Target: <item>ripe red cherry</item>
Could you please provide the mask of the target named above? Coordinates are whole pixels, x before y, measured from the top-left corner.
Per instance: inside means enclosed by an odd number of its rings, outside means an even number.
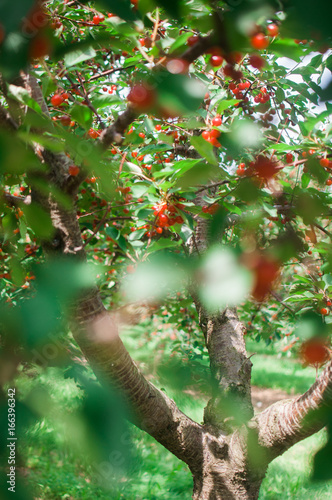
[[[330,307],[332,304],[332,303],[329,299],[326,303],[326,305]]]
[[[270,37],[274,37],[278,36],[279,32],[278,26],[274,23],[267,25],[267,30],[268,34]]]
[[[0,26],[0,44],[2,43],[5,37],[5,32],[3,27],[2,26],[1,24]]]
[[[61,94],[54,94],[51,99],[51,104],[56,107],[61,105],[63,103],[64,99]]]
[[[321,314],[324,315],[328,315],[328,309],[324,308],[321,308],[320,311]]]
[[[211,138],[218,139],[216,138],[220,137],[221,133],[220,131],[216,129],[212,129],[209,133],[209,138]]]
[[[148,88],[142,84],[137,85],[133,86],[127,98],[129,102],[130,102],[139,110],[143,111],[148,109],[152,107],[155,101],[155,94],[153,90]]]
[[[71,117],[68,115],[64,115],[60,117],[60,121],[62,125],[67,126],[69,126],[71,123]]]
[[[325,168],[329,167],[329,159],[327,158],[321,158],[320,161],[320,165]]]
[[[278,275],[279,271],[279,266],[276,262],[271,260],[264,256],[261,256],[257,262],[253,270],[254,271],[255,281],[254,287],[252,293],[255,299],[261,301],[266,297]]]
[[[257,177],[265,180],[270,179],[277,174],[281,167],[278,164],[275,160],[267,157],[263,155],[259,155],[256,160],[252,165],[250,169],[254,175],[258,176]]]
[[[92,128],[90,128],[88,132],[88,134],[91,138],[96,139],[100,134],[100,132]]]
[[[257,34],[252,37],[251,36],[250,42],[253,48],[257,49],[258,50],[262,50],[268,47],[269,43],[269,41],[267,37],[262,33],[257,33]]]
[[[162,226],[166,226],[164,225],[168,224],[168,222],[169,220],[167,215],[163,214],[159,215],[159,225]]]
[[[286,163],[289,164],[293,163],[294,159],[293,155],[291,153],[287,153],[286,156]]]
[[[257,69],[261,70],[264,66],[265,65],[265,61],[261,56],[254,54],[253,54],[249,57],[249,61],[250,65]]]
[[[161,130],[162,126],[159,124],[158,123],[155,127],[156,130],[159,131]]]
[[[236,174],[239,176],[243,176],[245,173],[245,163],[240,163],[238,166],[237,171],[236,169]]]
[[[222,120],[220,116],[217,116],[213,118],[212,121],[212,125],[215,126],[220,126],[222,122]]]
[[[162,234],[163,230],[163,228],[162,227],[158,227],[157,226],[156,231],[158,234]]]
[[[35,59],[41,58],[46,56],[50,54],[52,50],[52,45],[50,40],[48,36],[47,36],[42,33],[38,33],[31,41],[29,49],[29,54],[30,58]]]
[[[76,165],[70,165],[68,171],[71,176],[77,176],[80,171],[80,168]]]
[[[192,36],[187,39],[187,44],[188,46],[192,46],[196,44],[199,40],[199,36],[195,35]]]
[[[326,184],[327,185],[329,186],[332,185],[332,179],[327,179]]]
[[[206,140],[208,140],[210,137],[210,132],[206,130],[205,129],[202,133],[202,137]]]
[[[103,19],[98,15],[96,15],[92,18],[94,19],[92,20],[94,25],[98,25]]]
[[[219,55],[212,55],[212,56],[210,60],[212,66],[217,67],[221,66],[223,62],[223,57]]]
[[[326,344],[325,339],[319,338],[313,338],[303,342],[303,343],[300,349],[300,355],[304,363],[309,365],[320,366],[326,363],[330,358],[330,352]]]

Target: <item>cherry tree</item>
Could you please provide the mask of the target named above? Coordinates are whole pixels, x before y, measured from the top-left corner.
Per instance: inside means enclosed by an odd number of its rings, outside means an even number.
[[[331,423],[332,373],[329,344],[332,275],[330,213],[332,176],[330,73],[332,65],[330,27],[331,7],[320,0],[313,5],[309,0],[196,2],[140,0],[87,2],[22,0],[19,10],[7,0],[1,4],[0,46],[1,234],[1,301],[2,385],[15,378],[22,364],[73,364],[78,348],[104,386],[115,386],[131,409],[130,420],[188,465],[193,477],[193,499],[256,499],[269,463],[296,443]],[[121,341],[122,326],[131,303],[135,314],[143,306],[156,316],[163,302],[169,304],[175,325],[185,315],[191,345],[182,362],[189,365],[195,358],[194,350],[208,353],[211,375],[211,389],[202,424],[192,420],[141,372]],[[297,347],[304,362],[323,369],[312,387],[298,398],[281,401],[254,415],[251,397],[251,361],[246,352],[245,335],[272,341],[281,337],[290,324],[289,345]],[[331,462],[321,468],[331,443],[331,433],[327,444],[316,456],[316,477],[330,478]]]

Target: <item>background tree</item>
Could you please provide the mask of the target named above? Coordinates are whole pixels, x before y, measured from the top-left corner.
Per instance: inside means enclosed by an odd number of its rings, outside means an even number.
[[[6,1],[1,5],[0,52],[1,88],[0,104],[2,197],[1,202],[1,252],[3,288],[1,292],[2,363],[1,382],[5,386],[31,365],[68,365],[67,376],[73,377],[86,392],[85,419],[95,426],[103,452],[117,435],[121,424],[114,411],[118,391],[128,407],[127,417],[188,465],[194,480],[193,499],[230,498],[256,498],[270,462],[300,440],[331,424],[332,365],[329,359],[331,264],[330,243],[331,128],[330,117],[330,7],[323,2],[294,1],[226,2],[101,1],[97,3],[70,1],[37,2],[26,0],[17,7]],[[191,333],[186,354],[183,341],[173,347],[184,355],[183,363],[194,362],[208,353],[211,371],[211,396],[200,425],[189,418],[137,368],[117,333],[124,323],[133,322],[143,308],[156,316],[163,303],[168,304],[170,320],[191,332],[197,320],[203,334],[202,340]],[[250,387],[251,362],[246,353],[244,335],[273,340],[281,336],[285,324],[294,326],[289,345],[296,344],[304,361],[319,368],[329,362],[309,391],[298,398],[277,403],[258,415],[253,414]],[[35,402],[18,402],[18,433],[41,412],[42,393]],[[331,460],[321,468],[331,446],[331,439],[316,457],[316,476],[330,478]],[[82,353],[102,384],[88,377]],[[259,314],[271,321],[254,328],[254,319]],[[3,390],[3,413],[7,411],[6,394]]]

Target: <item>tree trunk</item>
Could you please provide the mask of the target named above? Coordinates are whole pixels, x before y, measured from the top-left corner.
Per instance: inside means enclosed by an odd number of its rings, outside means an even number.
[[[300,440],[320,430],[327,423],[332,404],[332,361],[327,367],[311,389],[299,398],[273,405],[259,415],[253,416],[250,389],[251,363],[246,354],[242,327],[235,310],[227,309],[213,315],[207,313],[198,301],[193,287],[193,293],[210,359],[214,386],[211,399],[206,410],[204,425],[195,422],[181,412],[174,402],[145,378],[128,353],[118,335],[117,326],[105,309],[97,289],[91,290],[82,297],[74,309],[73,318],[73,331],[78,344],[102,382],[116,385],[130,404],[133,411],[131,420],[188,465],[194,480],[193,500],[257,499],[262,481],[270,462]],[[53,252],[79,260],[86,259],[74,203],[75,187],[68,172],[68,158],[62,153],[50,152],[40,146],[37,153],[49,167],[47,179],[52,186],[61,189],[71,197],[71,207],[64,208],[52,195],[52,188],[47,196],[32,192],[33,202],[41,203],[50,216],[55,232],[53,240],[44,244],[45,253]],[[198,229],[192,245],[199,254],[205,250],[208,236],[206,222],[198,220]],[[44,110],[47,118],[47,108],[36,80],[28,75],[24,80],[27,89]],[[107,145],[134,116],[129,110],[122,118],[118,118],[116,127],[104,134],[102,141]],[[0,124],[16,129],[14,118],[0,107]]]

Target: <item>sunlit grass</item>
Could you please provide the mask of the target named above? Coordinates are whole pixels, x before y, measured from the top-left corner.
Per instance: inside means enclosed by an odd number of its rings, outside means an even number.
[[[107,481],[98,481],[95,464],[66,444],[63,435],[59,434],[59,428],[52,424],[52,418],[46,418],[31,428],[20,447],[22,454],[25,458],[27,467],[27,481],[34,488],[36,498],[43,500],[67,500],[71,498],[86,500],[93,498],[104,500],[190,500],[192,492],[192,479],[188,467],[146,434],[131,426],[131,458],[127,470],[110,476]],[[261,489],[260,500],[322,500],[332,499],[332,483],[315,485],[310,482],[311,460],[316,451],[322,447],[325,437],[324,430],[293,447],[270,465]],[[315,380],[315,370],[303,367],[293,359],[285,357],[278,358],[275,352],[262,344],[252,358],[253,366],[253,384],[263,387],[281,389],[291,394],[305,391]],[[21,392],[26,393],[39,381],[49,390],[52,400],[65,412],[74,412],[81,404],[82,392],[71,379],[64,380],[58,370],[50,370],[47,374],[41,375],[37,381],[31,378],[21,379]],[[181,384],[168,386],[164,379],[160,382],[155,372],[152,380],[175,400],[181,410],[198,422],[202,421],[204,408],[208,396],[192,388],[185,391],[181,390]],[[133,352],[133,356],[148,364],[149,349],[144,345],[145,354]],[[255,352],[255,344],[250,343],[249,352]]]

